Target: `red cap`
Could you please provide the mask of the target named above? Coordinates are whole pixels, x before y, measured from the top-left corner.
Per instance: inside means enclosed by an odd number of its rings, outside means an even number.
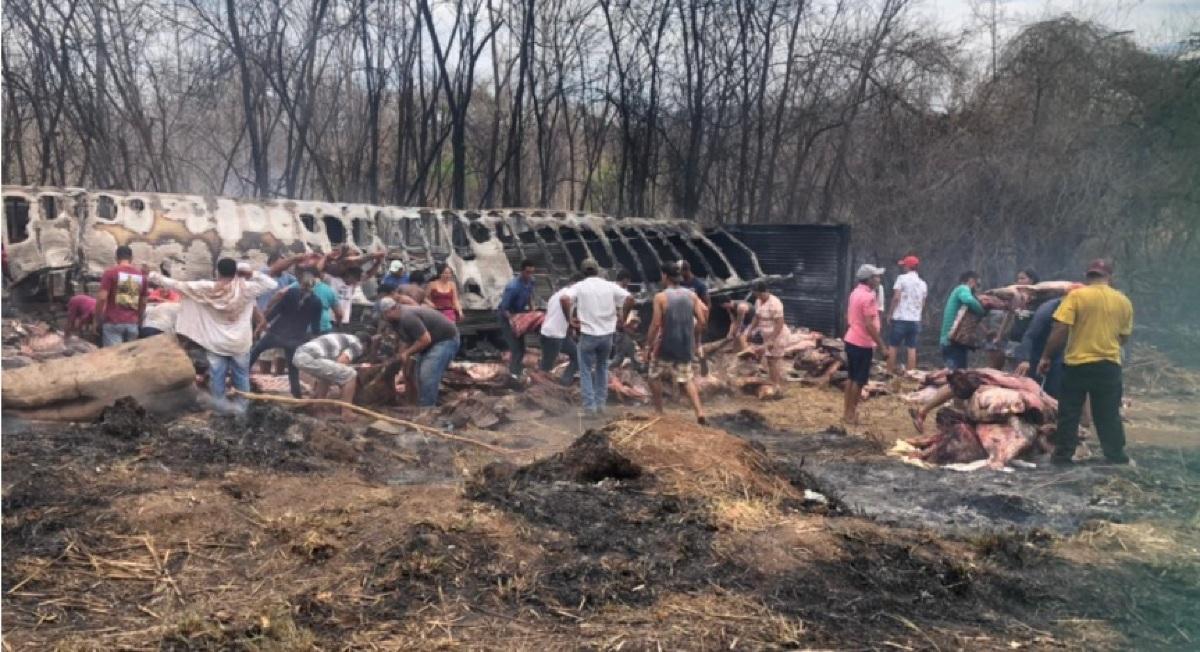
[[[910,255],[905,257],[898,261],[898,264],[906,267],[915,268],[919,266],[919,260],[916,256]]]
[[[1087,274],[1090,275],[1094,274],[1106,276],[1111,276],[1113,273],[1113,268],[1110,262],[1102,258],[1099,258],[1092,261],[1087,268]]]

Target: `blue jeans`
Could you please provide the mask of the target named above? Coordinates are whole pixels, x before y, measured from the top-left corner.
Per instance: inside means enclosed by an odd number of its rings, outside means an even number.
[[[969,350],[967,347],[953,343],[941,346],[941,351],[943,356],[945,368],[952,370],[957,369],[964,369],[968,368],[968,358]]]
[[[138,339],[139,329],[137,324],[119,323],[104,323],[101,328],[102,340],[101,347],[109,347]]]
[[[592,412],[599,412],[605,407],[607,399],[607,373],[613,338],[612,334],[600,336],[581,334],[578,346],[578,355],[580,363],[581,393],[585,410]]]
[[[450,340],[444,340],[432,345],[418,356],[417,363],[417,379],[419,402],[420,407],[436,407],[441,380],[446,370],[458,351],[460,344],[459,337]]]
[[[578,353],[576,343],[570,337],[558,338],[549,337],[542,335],[540,339],[541,349],[541,360],[540,367],[542,371],[547,372],[551,371],[556,363],[560,352],[567,355],[570,362],[560,378],[560,383],[567,386],[571,383],[579,365]]]
[[[510,352],[509,373],[515,376],[520,376],[523,371],[524,365],[523,365],[526,349],[524,336],[517,337],[512,328],[511,322],[507,319],[498,315],[497,317],[501,330],[502,336]]]
[[[245,412],[247,401],[244,397],[236,397],[231,403],[225,398],[226,384],[226,373],[232,374],[234,388],[247,393],[250,389],[249,378],[250,352],[235,356],[226,356],[208,352],[207,359],[209,366],[209,385],[214,400],[219,411],[228,411]]]

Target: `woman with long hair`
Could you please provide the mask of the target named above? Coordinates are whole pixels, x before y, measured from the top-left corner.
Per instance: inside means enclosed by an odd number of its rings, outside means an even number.
[[[453,271],[447,263],[438,263],[436,278],[428,284],[426,301],[434,308],[440,312],[453,322],[457,323],[462,319],[463,313],[459,298],[458,290]]]

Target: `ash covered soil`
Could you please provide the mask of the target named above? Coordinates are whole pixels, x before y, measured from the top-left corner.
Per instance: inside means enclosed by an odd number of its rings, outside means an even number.
[[[1195,447],[1134,446],[1139,468],[960,473],[912,468],[883,455],[890,438],[907,435],[903,405],[888,396],[868,403],[865,433],[837,434],[829,430],[840,393],[793,386],[781,402],[732,399],[713,407],[715,428],[700,428],[678,411],[658,419],[638,410],[588,427],[569,417],[546,417],[464,435],[515,450],[507,455],[411,432],[337,423],[275,408],[257,408],[243,421],[194,413],[163,421],[125,401],[90,425],[3,423],[3,602],[7,644],[17,649],[287,650],[300,649],[794,649],[1195,649],[1200,627],[1194,607],[1200,597],[1200,454]]]

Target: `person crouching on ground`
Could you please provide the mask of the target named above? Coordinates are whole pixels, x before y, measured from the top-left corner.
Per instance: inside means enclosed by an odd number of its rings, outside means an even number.
[[[252,319],[256,298],[265,293],[274,291],[278,285],[274,278],[260,272],[251,272],[249,278],[238,277],[238,263],[232,259],[222,258],[216,265],[217,277],[215,281],[203,280],[183,282],[152,272],[149,279],[165,288],[177,290],[183,295],[175,328],[177,334],[187,337],[206,351],[210,372],[209,385],[218,410],[230,409],[225,394],[227,373],[231,373],[235,389],[244,392],[249,392],[249,358],[252,345]],[[236,412],[245,412],[246,398],[237,398],[231,408]]]
[[[401,343],[397,356],[402,368],[415,370],[415,381],[418,388],[418,404],[423,408],[431,408],[437,405],[442,377],[460,347],[460,336],[456,325],[440,312],[430,307],[395,304],[386,315],[396,332]],[[413,379],[405,376],[406,385],[412,384]],[[410,358],[415,360],[412,365],[407,364]]]
[[[292,361],[295,368],[314,377],[316,381],[313,391],[314,398],[325,398],[332,386],[340,386],[340,400],[352,404],[357,387],[357,372],[350,364],[363,355],[364,348],[362,342],[357,336],[344,333],[329,333],[313,339],[296,349]],[[343,418],[348,420],[354,417],[353,411],[344,407],[342,411]]]
[[[856,277],[858,284],[849,297],[847,315],[848,328],[844,338],[848,375],[844,393],[844,410],[843,421],[848,425],[858,425],[857,409],[862,389],[869,380],[875,347],[886,348],[880,333],[880,321],[876,289],[880,285],[884,270],[869,264],[864,264],[857,270]]]
[[[670,381],[684,388],[695,412],[698,423],[706,425],[706,419],[693,374],[692,361],[695,350],[694,340],[698,325],[703,326],[707,320],[707,310],[695,291],[679,287],[680,275],[677,265],[667,262],[662,267],[661,285],[664,289],[656,294],[653,300],[653,316],[647,337],[646,362],[650,368],[649,380],[655,409],[659,413],[663,413],[663,381]]]

